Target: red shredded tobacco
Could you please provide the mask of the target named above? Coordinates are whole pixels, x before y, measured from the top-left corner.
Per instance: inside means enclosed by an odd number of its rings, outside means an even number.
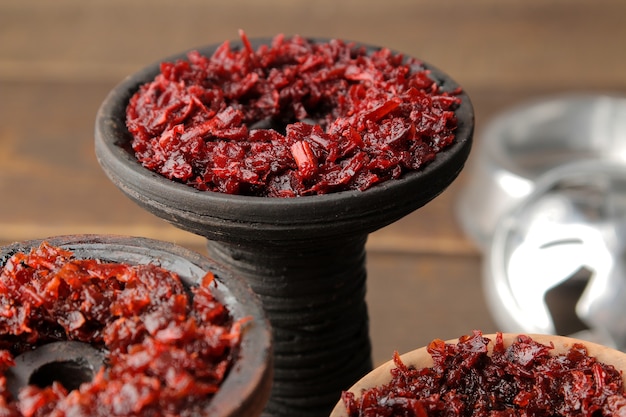
[[[551,355],[552,346],[545,346],[522,334],[512,345],[505,348],[500,333],[496,338],[492,355],[488,355],[487,346],[490,340],[482,336],[481,332],[476,331],[470,336],[460,337],[458,344],[448,344],[440,340],[429,343],[428,350],[434,361],[434,367],[418,369],[404,364],[396,352],[394,359],[396,367],[391,371],[392,379],[388,384],[364,390],[359,398],[349,391],[342,394],[343,402],[350,417],[400,416],[409,417],[519,417],[555,417],[559,416],[612,417],[626,417],[626,400],[621,373],[612,366],[601,363],[589,356],[583,344],[576,344],[565,354]]]
[[[0,415],[33,417],[46,416],[194,416],[206,406],[220,386],[230,368],[239,343],[241,322],[234,322],[225,306],[215,299],[210,288],[213,277],[210,271],[198,286],[192,287],[190,297],[176,274],[152,264],[136,265],[103,262],[95,259],[74,259],[72,252],[43,243],[28,253],[15,253],[0,270]],[[33,385],[22,388],[18,398],[13,398],[6,385],[5,373],[14,363],[14,357],[37,346],[60,340],[73,340],[86,342],[106,352],[106,366],[98,372],[92,380],[69,392],[59,383],[43,388]]]
[[[275,197],[290,197],[350,190],[365,190],[376,184],[421,168],[434,159],[436,154],[453,142],[457,121],[454,111],[460,102],[459,91],[444,92],[419,62],[384,48],[374,51],[338,40],[312,42],[297,36],[289,38],[279,35],[270,43],[255,50],[242,32],[243,48],[235,49],[226,41],[209,58],[192,51],[186,60],[161,63],[161,72],[153,81],[141,86],[129,102],[127,109],[127,126],[133,137],[132,146],[138,160],[146,167],[168,178],[200,189],[235,194]]]

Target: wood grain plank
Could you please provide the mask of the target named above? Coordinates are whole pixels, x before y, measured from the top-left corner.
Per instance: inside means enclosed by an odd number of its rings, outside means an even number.
[[[2,2],[0,8],[0,78],[9,79],[97,79],[118,80],[144,65],[185,49],[235,38],[239,28],[245,29],[249,36],[272,36],[277,33],[337,37],[386,46],[424,59],[448,71],[469,89],[485,89],[566,88],[579,87],[599,89],[626,88],[626,59],[622,44],[626,34],[623,18],[626,13],[626,2],[607,0],[591,2],[583,0],[547,2],[539,0],[527,1],[417,1],[395,0],[384,2],[327,1],[315,2],[268,1],[204,2],[184,0],[179,2],[84,2],[76,1],[51,2],[26,0]]]
[[[377,364],[391,359],[395,349],[401,353],[426,345],[434,338],[451,339],[478,329],[488,332],[499,330],[494,323],[483,294],[481,278],[481,260],[477,257],[451,257],[447,256],[382,254],[376,252],[368,254],[368,285],[367,300],[369,308],[374,359]]]

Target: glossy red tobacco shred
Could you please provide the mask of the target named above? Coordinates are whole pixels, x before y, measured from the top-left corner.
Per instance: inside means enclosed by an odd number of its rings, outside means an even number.
[[[72,253],[44,242],[29,253],[15,253],[0,270],[0,415],[33,417],[46,416],[195,416],[208,404],[226,376],[236,355],[243,321],[234,323],[226,307],[214,297],[210,288],[213,277],[210,271],[198,286],[192,287],[190,296],[176,274],[152,264],[136,265],[103,262],[95,259],[75,259]],[[5,373],[14,363],[14,357],[37,346],[58,340],[75,340],[89,343],[106,352],[106,368],[101,369],[91,381],[70,392],[58,383],[46,388],[29,385],[21,390],[18,398],[13,398],[6,385]]]
[[[552,346],[545,346],[522,334],[512,345],[505,348],[500,333],[496,338],[492,355],[487,354],[487,344],[491,341],[476,330],[472,335],[460,337],[458,344],[448,344],[440,340],[433,340],[427,348],[434,361],[433,367],[418,369],[404,364],[396,351],[394,357],[395,367],[391,372],[391,381],[383,385],[363,390],[359,399],[351,392],[343,392],[342,400],[350,417],[402,416],[407,417],[532,417],[582,416],[589,417],[626,417],[626,401],[621,373],[611,365],[606,365],[587,355],[585,347],[581,344],[576,344],[565,354],[551,355]]]
[[[296,36],[288,38],[278,34],[271,43],[254,49],[242,32],[243,47],[236,50],[226,41],[209,57],[191,51],[187,60],[161,63],[161,73],[139,89],[131,98],[127,108],[127,126],[133,137],[132,144],[136,157],[145,167],[173,180],[204,190],[236,194],[272,197],[290,197],[350,190],[365,190],[383,181],[398,178],[407,172],[420,169],[454,141],[457,120],[454,112],[460,103],[459,91],[444,92],[418,60],[393,53],[385,47],[374,51],[338,40],[315,42]]]

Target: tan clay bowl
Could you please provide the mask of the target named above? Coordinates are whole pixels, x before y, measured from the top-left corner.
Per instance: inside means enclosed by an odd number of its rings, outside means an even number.
[[[555,348],[551,351],[554,355],[569,351],[573,344],[580,343],[586,347],[588,355],[596,358],[600,362],[611,365],[623,372],[622,378],[626,386],[626,353],[597,344],[568,337],[548,335],[527,334],[535,341],[547,345],[553,344]],[[390,370],[395,367],[393,360],[390,360],[366,375],[348,390],[359,398],[362,390],[386,384],[391,380]],[[433,366],[433,361],[425,346],[401,355],[402,362],[406,365],[421,368]],[[342,400],[339,400],[329,417],[348,417]],[[503,335],[504,346],[508,347],[517,338],[518,333]],[[490,339],[489,349],[491,350],[496,334],[486,334],[482,336]],[[456,339],[448,341],[446,343],[456,343]]]

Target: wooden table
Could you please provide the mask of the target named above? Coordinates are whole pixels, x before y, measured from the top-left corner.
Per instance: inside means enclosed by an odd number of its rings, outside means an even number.
[[[422,58],[451,74],[471,94],[477,115],[476,146],[480,146],[480,132],[496,112],[526,100],[567,91],[626,93],[626,2],[619,0],[479,0],[475,1],[407,0],[325,0],[306,2],[287,0],[172,1],[160,0],[57,0],[3,0],[0,4],[0,239],[2,243],[61,234],[112,233],[144,236],[175,242],[201,252],[205,249],[203,239],[177,229],[134,205],[105,178],[93,153],[93,127],[96,110],[108,91],[129,73],[181,50],[237,37],[239,27],[251,37],[272,36],[277,33],[343,38],[381,45]],[[467,180],[467,169],[446,192],[422,209],[371,235],[368,245],[369,302],[375,363],[390,359],[394,349],[403,352],[424,345],[434,338],[452,338],[476,329],[497,330],[485,305],[481,285],[481,252],[461,231],[454,213],[457,195]]]

